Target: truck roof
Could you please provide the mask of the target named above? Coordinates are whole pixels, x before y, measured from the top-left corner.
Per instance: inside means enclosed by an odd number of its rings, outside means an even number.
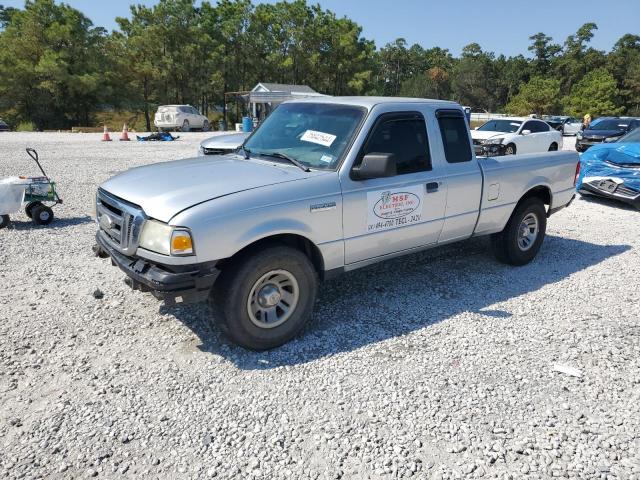
[[[324,103],[331,104],[350,105],[362,107],[370,109],[379,104],[423,104],[440,107],[461,108],[458,103],[451,101],[420,98],[394,97],[362,96],[325,96],[321,97],[311,97],[293,100],[284,103]]]

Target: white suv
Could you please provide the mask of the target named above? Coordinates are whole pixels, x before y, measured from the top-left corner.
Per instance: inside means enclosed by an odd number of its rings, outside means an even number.
[[[184,132],[188,132],[192,129],[201,129],[204,131],[210,131],[210,124],[206,116],[200,114],[197,109],[189,105],[167,105],[159,107],[154,119],[154,124],[159,131],[166,130],[180,129]]]

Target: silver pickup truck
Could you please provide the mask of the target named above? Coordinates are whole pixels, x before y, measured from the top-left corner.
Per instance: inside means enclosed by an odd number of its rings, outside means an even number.
[[[319,281],[340,273],[398,256],[480,235],[490,235],[497,259],[516,266],[531,262],[542,245],[548,216],[572,202],[579,165],[577,153],[561,152],[493,158],[476,158],[462,108],[454,102],[416,99],[362,97],[352,98],[326,97],[282,103],[235,154],[181,160],[135,168],[114,177],[102,184],[97,193],[97,256],[107,257],[127,274],[127,282],[135,289],[149,291],[167,304],[209,300],[213,308],[213,319],[232,340],[247,348],[261,350],[279,346],[294,337],[312,316]]]

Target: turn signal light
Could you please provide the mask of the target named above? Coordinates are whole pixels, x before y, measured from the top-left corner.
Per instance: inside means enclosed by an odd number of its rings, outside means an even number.
[[[574,188],[577,184],[580,173],[580,161],[578,161],[576,165],[575,175],[574,180]]]
[[[174,231],[171,240],[171,255],[188,255],[193,254],[193,244],[192,239],[188,231]]]

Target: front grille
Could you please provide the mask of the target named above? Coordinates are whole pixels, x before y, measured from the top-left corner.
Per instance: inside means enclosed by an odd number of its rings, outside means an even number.
[[[621,195],[626,196],[632,198],[634,198],[640,194],[640,191],[634,189],[629,187],[623,184],[618,186],[615,193]]]
[[[232,149],[210,148],[203,148],[204,154],[207,155],[223,155],[229,153],[233,151]]]
[[[107,193],[103,190],[99,188],[96,200],[96,208],[98,224],[100,229],[104,234],[108,242],[117,250],[126,255],[133,255],[137,249],[142,225],[144,222],[145,217],[141,208]]]

